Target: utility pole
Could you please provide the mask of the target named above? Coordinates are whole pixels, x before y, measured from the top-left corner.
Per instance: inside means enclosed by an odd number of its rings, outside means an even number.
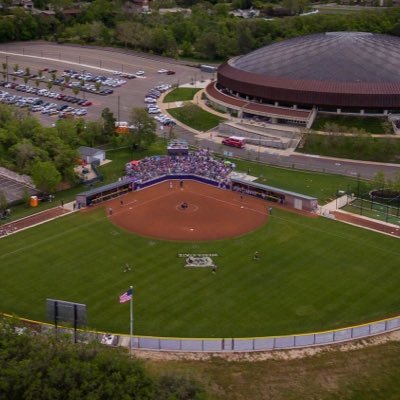
[[[117,111],[118,121],[120,121],[120,97],[118,94],[117,101]]]

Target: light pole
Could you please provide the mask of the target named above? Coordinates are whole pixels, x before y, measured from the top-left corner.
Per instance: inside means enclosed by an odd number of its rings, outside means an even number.
[[[130,304],[130,341],[130,357],[132,357],[132,349],[133,331],[133,288],[134,287],[130,286],[131,295]]]
[[[8,81],[9,74],[8,71],[8,57],[10,56],[6,55],[6,80]]]
[[[120,96],[118,96],[117,99],[117,111],[118,121],[120,121]]]

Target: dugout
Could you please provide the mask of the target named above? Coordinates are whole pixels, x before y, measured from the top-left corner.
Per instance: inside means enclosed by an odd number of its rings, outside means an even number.
[[[316,210],[318,206],[318,202],[317,198],[294,192],[289,191],[255,182],[248,181],[238,178],[231,177],[232,186],[232,190],[249,195],[261,198],[269,202],[273,202],[297,209],[311,212]]]
[[[79,206],[88,206],[98,204],[103,201],[109,200],[113,198],[117,197],[123,194],[127,193],[133,189],[132,185],[132,181],[129,179],[125,179],[120,181],[119,181],[87,191],[81,193],[76,196],[76,201]]]

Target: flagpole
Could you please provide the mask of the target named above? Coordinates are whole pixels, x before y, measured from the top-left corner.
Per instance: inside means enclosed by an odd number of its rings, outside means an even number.
[[[130,286],[131,293],[130,306],[130,347],[129,345],[130,352],[130,356],[132,356],[132,351],[133,327],[133,288],[134,287]]]

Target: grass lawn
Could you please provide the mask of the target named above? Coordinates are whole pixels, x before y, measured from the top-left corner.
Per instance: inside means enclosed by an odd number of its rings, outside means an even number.
[[[308,133],[305,138],[305,141],[302,147],[298,147],[295,151],[311,154],[316,154],[326,156],[372,161],[398,163],[400,162],[400,139],[383,137],[382,138],[363,136],[323,135]]]
[[[110,223],[102,207],[87,212],[83,211],[19,233],[0,240],[0,263],[2,271],[2,284],[0,290],[0,311],[40,320],[45,320],[45,298],[52,298],[87,303],[89,327],[105,331],[125,333],[129,332],[129,304],[119,305],[118,296],[130,286],[134,286],[135,333],[142,335],[193,337],[246,337],[309,332],[341,327],[372,320],[399,313],[397,290],[400,280],[398,240],[323,218],[311,219],[283,211],[275,210],[268,224],[256,231],[235,239],[198,243],[167,242],[140,237],[122,230]],[[177,257],[177,253],[217,253],[216,262],[219,271],[213,275],[209,269],[188,270],[183,267],[183,260]],[[254,261],[252,256],[256,250],[261,252],[261,261]],[[126,263],[132,264],[132,272],[124,273],[122,269]]]
[[[226,120],[214,114],[205,111],[199,107],[193,104],[192,104],[177,108],[168,109],[168,113],[172,115],[176,119],[180,121],[184,124],[194,129],[201,131],[207,131],[215,127],[220,123]]]
[[[364,117],[344,116],[338,115],[336,116],[318,116],[315,121],[312,127],[313,130],[325,131],[327,130],[325,126],[327,124],[333,124],[337,125],[341,127],[343,132],[348,132],[355,128],[359,130],[363,130],[368,133],[373,134],[385,134],[385,129],[384,124],[387,120],[386,118],[370,117]]]
[[[320,204],[324,204],[336,198],[336,191],[341,190],[353,192],[357,192],[358,188],[358,181],[352,178],[338,175],[309,172],[272,167],[264,164],[250,162],[233,159],[231,161],[236,164],[236,169],[239,171],[248,172],[252,175],[258,177],[257,182],[304,194],[318,198]],[[367,182],[360,180],[360,192],[367,192],[370,188]]]
[[[210,400],[291,400],[308,399],[331,400],[396,400],[400,398],[400,382],[398,378],[400,367],[400,344],[397,340],[388,343],[355,350],[342,351],[332,348],[320,354],[299,359],[285,359],[286,353],[279,353],[274,358],[274,353],[268,354],[273,358],[262,361],[249,360],[235,361],[215,357],[205,361],[190,361],[182,359],[178,361],[163,361],[160,357],[156,360],[144,362],[148,371],[154,376],[163,376],[166,372],[192,378],[201,382],[206,389]]]
[[[163,101],[164,103],[180,101],[188,101],[192,100],[195,94],[200,90],[202,89],[198,88],[177,88],[172,91],[166,95]]]

